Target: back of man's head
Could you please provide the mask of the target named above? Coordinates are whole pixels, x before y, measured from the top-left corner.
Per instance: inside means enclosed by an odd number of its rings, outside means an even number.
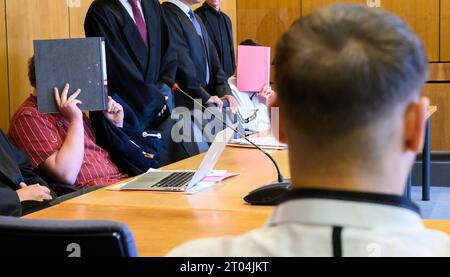
[[[418,101],[422,87],[428,75],[428,66],[426,53],[420,39],[397,17],[380,9],[372,9],[362,5],[337,4],[325,8],[298,20],[282,37],[277,47],[276,66],[276,82],[279,101],[288,126],[287,133],[307,143],[301,146],[311,146],[315,149],[330,151],[329,147],[346,145],[347,149],[339,150],[344,153],[353,151],[363,159],[377,157],[380,151],[375,145],[387,144],[385,140],[393,130],[372,128],[390,120],[400,122],[399,115],[403,114],[409,103]],[[362,144],[366,145],[365,149],[361,149]],[[297,142],[289,141],[291,145]]]

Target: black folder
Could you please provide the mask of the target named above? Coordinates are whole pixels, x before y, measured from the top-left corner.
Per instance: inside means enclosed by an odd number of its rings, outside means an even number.
[[[106,109],[108,92],[107,91],[107,75],[106,62],[105,43],[103,38],[85,38],[82,39],[34,40],[35,65],[36,69],[36,84],[38,103],[38,110],[42,113],[59,113],[54,97],[54,87],[58,87],[60,94],[66,82],[70,84],[69,96],[79,87],[82,91],[78,98],[83,103],[79,106],[82,111],[100,111]]]

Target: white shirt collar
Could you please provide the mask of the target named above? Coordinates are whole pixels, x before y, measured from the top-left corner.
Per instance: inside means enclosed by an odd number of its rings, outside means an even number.
[[[123,3],[121,4],[127,5],[131,5],[129,2],[129,0],[121,0],[119,1]],[[138,6],[141,2],[141,0],[137,0],[138,4]]]
[[[130,16],[133,20],[135,23],[136,21],[136,19],[135,19],[131,4],[129,1],[130,0],[120,0],[120,1],[123,6],[127,11]],[[138,8],[140,11],[144,20],[144,22],[146,21],[145,16],[143,12],[142,6],[141,4],[141,0],[138,0],[137,3]]]
[[[187,5],[179,0],[169,0],[168,2],[172,3],[181,9],[185,14],[189,16],[189,12],[192,10],[190,6]]]
[[[310,225],[331,226],[360,228],[364,229],[381,227],[384,228],[394,228],[398,227],[416,229],[424,229],[423,223],[416,209],[419,209],[412,202],[397,200],[391,201],[396,197],[371,194],[363,194],[339,192],[305,190],[302,197],[292,197],[288,200],[277,207],[271,217],[268,224],[270,226],[281,225],[289,223],[294,223]],[[295,193],[302,194],[302,190]]]

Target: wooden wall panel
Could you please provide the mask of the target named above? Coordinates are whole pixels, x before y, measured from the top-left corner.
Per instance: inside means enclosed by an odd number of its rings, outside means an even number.
[[[300,17],[301,13],[301,0],[279,0],[275,1],[271,0],[238,0],[237,3],[238,39],[238,43],[243,40],[250,38],[255,39],[261,43],[272,48],[272,59],[274,56],[276,44],[279,38],[291,25],[294,21]],[[274,71],[272,69],[272,81],[274,74],[273,76]]]
[[[400,16],[414,29],[424,42],[428,52],[429,61],[439,61],[439,16],[440,0],[382,0],[382,7]]]
[[[238,38],[237,33],[238,35],[237,15],[237,0],[222,0],[222,11],[228,15],[231,19],[233,28],[233,34],[235,46],[236,48],[238,41],[237,43]]]
[[[432,116],[432,121],[431,142],[433,151],[450,151],[450,84],[427,84],[424,91],[425,96],[429,97],[432,105],[436,105],[438,107],[438,111]]]
[[[46,39],[69,38],[69,13],[67,4],[67,0],[6,0],[6,8],[8,43],[9,84],[10,92],[10,109],[12,114],[30,93],[31,89],[27,76],[27,61],[33,54],[33,40],[38,39]]]
[[[9,124],[9,101],[8,78],[7,50],[6,27],[5,2],[4,0],[0,0],[0,128],[6,132],[8,128]]]
[[[349,0],[345,1],[333,0],[302,0],[302,16],[308,15],[309,14],[315,10],[338,2],[355,3],[359,4],[363,4],[367,2],[366,0]]]
[[[441,46],[441,53],[440,60],[443,61],[450,62],[450,0],[441,0],[441,28],[440,32],[441,40],[440,38]]]
[[[232,22],[233,28],[233,32],[235,44],[235,48],[237,45],[237,38],[238,40],[237,34],[237,30],[238,26],[237,21],[237,0],[222,0],[221,6],[221,10],[229,16]],[[200,3],[192,6],[194,10],[201,6],[204,2]],[[160,3],[166,2],[166,0],[161,0]]]
[[[69,8],[70,26],[70,37],[73,38],[81,38],[85,37],[84,26],[84,20],[88,9],[93,1],[94,0],[81,0],[77,1],[74,1],[75,4]]]
[[[429,64],[430,68],[430,73],[429,80],[432,81],[446,82],[450,83],[450,63],[431,63]]]
[[[430,61],[439,61],[440,50],[439,41],[439,16],[440,0],[381,0],[381,7],[400,16],[414,29],[425,43]],[[316,9],[330,4],[340,2],[367,3],[367,0],[349,0],[345,1],[331,0],[302,0],[302,15],[308,14]]]

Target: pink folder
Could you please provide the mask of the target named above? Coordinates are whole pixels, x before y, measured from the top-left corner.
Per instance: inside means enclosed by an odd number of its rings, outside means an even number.
[[[242,92],[258,92],[266,85],[270,84],[270,47],[248,46],[238,46],[238,57],[237,80],[237,85],[238,89]]]

